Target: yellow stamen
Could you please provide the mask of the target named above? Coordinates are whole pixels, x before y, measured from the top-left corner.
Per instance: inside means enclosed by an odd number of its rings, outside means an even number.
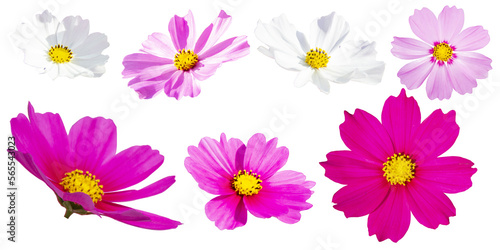
[[[330,57],[324,50],[320,48],[315,48],[317,49],[312,49],[308,52],[307,53],[306,57],[305,62],[313,68],[316,69],[326,67],[329,61]]]
[[[409,182],[415,177],[415,168],[416,166],[414,162],[409,156],[405,154],[399,153],[387,158],[387,162],[383,163],[384,166],[383,171],[385,172],[383,176],[386,177],[387,181],[393,185],[399,184],[404,186]]]
[[[93,175],[87,171],[84,173],[80,170],[77,169],[73,171],[65,174],[65,176],[59,184],[63,186],[64,190],[71,193],[78,192],[82,192],[88,195],[92,198],[93,202],[96,203],[102,200],[102,196],[104,193],[102,190],[103,186],[98,184],[100,180],[95,178],[95,175]]]
[[[52,61],[59,64],[64,63],[70,62],[73,57],[73,54],[71,50],[66,46],[62,47],[64,46],[59,44],[55,46],[51,46],[48,53],[49,56]]]
[[[178,70],[182,70],[187,71],[195,67],[198,61],[198,55],[193,52],[190,50],[181,49],[175,56],[174,63]]]
[[[263,181],[261,180],[260,179],[260,175],[253,173],[252,173],[251,169],[249,173],[245,170],[241,171],[241,169],[236,175],[235,173],[231,186],[240,196],[251,196],[258,193],[262,188],[263,187],[259,184]]]
[[[453,55],[453,48],[449,46],[449,44],[448,44],[444,42],[437,44],[433,49],[433,55],[435,59],[443,62],[447,62]]]

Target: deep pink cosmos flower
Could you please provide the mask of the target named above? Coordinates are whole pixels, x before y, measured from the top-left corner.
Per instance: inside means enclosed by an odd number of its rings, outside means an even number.
[[[286,223],[297,223],[301,217],[300,211],[309,209],[313,206],[305,201],[314,193],[310,190],[316,183],[307,180],[304,174],[290,170],[278,171],[286,163],[288,156],[288,150],[285,146],[277,148],[277,137],[267,142],[263,134],[254,134],[245,146],[239,139],[232,138],[228,141],[223,133],[219,141],[206,137],[201,140],[198,147],[192,146],[188,148],[189,156],[185,160],[185,167],[198,183],[200,188],[207,192],[218,196],[207,203],[205,209],[207,217],[220,229],[232,229],[245,225],[247,220],[247,210],[256,217],[263,218],[275,217]]]
[[[29,120],[24,114],[20,114],[15,118],[11,119],[11,127],[18,151],[15,152],[15,158],[33,175],[44,182],[54,191],[60,204],[67,209],[65,217],[69,218],[72,213],[104,215],[124,223],[143,228],[161,230],[175,228],[182,223],[160,216],[114,203],[136,200],[152,196],[163,192],[175,182],[175,176],[166,177],[150,185],[139,190],[133,190],[119,191],[142,181],[162,165],[164,158],[157,150],[152,150],[150,146],[134,146],[116,154],[117,136],[115,124],[111,120],[100,117],[96,118],[85,117],[76,122],[67,133],[59,114],[47,113],[35,113],[34,109],[30,103],[28,109]]]
[[[422,122],[419,107],[414,98],[407,98],[403,89],[398,97],[390,97],[386,100],[382,113],[382,122],[367,112],[357,109],[353,116],[345,111],[345,122],[339,126],[342,140],[351,151],[332,151],[327,156],[327,161],[319,163],[325,168],[325,176],[338,183],[347,184],[333,195],[334,208],[344,212],[346,217],[359,217],[369,214],[368,221],[369,235],[376,234],[379,241],[390,239],[395,242],[401,239],[410,227],[410,211],[418,222],[427,227],[434,229],[441,225],[449,225],[449,216],[455,216],[455,208],[445,193],[456,193],[464,191],[472,186],[471,177],[476,171],[471,161],[460,157],[439,157],[453,145],[459,134],[459,128],[455,121],[455,111],[445,114],[440,110],[436,110]]]
[[[405,65],[397,74],[403,84],[409,89],[415,89],[421,86],[424,80],[427,79],[426,87],[428,98],[449,99],[453,90],[462,95],[466,93],[472,93],[472,89],[478,85],[476,79],[487,79],[488,71],[492,69],[491,64],[491,59],[479,53],[471,52],[482,48],[488,44],[490,39],[487,31],[480,26],[470,27],[462,31],[464,20],[464,13],[462,9],[445,6],[438,18],[428,9],[415,10],[414,15],[409,18],[411,29],[422,41],[411,38],[394,37],[392,52],[394,56],[403,59],[419,59]]]
[[[163,90],[167,96],[179,99],[184,96],[196,97],[201,91],[196,80],[202,81],[212,76],[222,63],[238,59],[249,53],[249,47],[246,36],[233,37],[216,44],[219,39],[230,25],[231,17],[222,11],[212,24],[205,29],[197,40],[195,40],[195,29],[193,16],[190,10],[187,15],[182,18],[176,15],[170,20],[168,28],[171,37],[161,33],[153,33],[143,44],[142,53],[137,53],[126,56],[123,61],[124,69],[122,73],[125,78],[133,77],[128,85],[138,93],[140,98],[151,98]]]

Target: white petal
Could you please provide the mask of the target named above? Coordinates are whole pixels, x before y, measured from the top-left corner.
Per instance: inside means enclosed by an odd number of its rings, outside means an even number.
[[[91,33],[85,40],[81,45],[73,49],[72,50],[74,54],[75,58],[82,58],[82,59],[94,57],[101,54],[103,50],[110,46],[107,40],[107,36],[105,34],[99,33]]]
[[[305,64],[305,58],[301,58],[301,57],[294,54],[290,54],[280,51],[274,51],[274,53],[271,49],[271,51],[274,55],[276,61],[278,65],[285,69],[289,70],[298,71],[305,70],[303,69],[307,68]]]
[[[64,26],[64,32],[60,32],[61,28],[60,25],[57,34],[57,42],[62,45],[66,46],[71,49],[75,48],[82,44],[86,39],[89,33],[89,22],[87,19],[83,19],[79,16],[69,16],[64,18],[62,22]]]
[[[37,42],[44,45],[45,48],[50,48],[47,38],[50,34],[55,34],[56,30],[59,23],[56,18],[47,11],[45,11],[41,14],[37,14],[34,23],[21,23],[17,28],[15,32],[11,34],[11,39],[14,44],[22,50],[26,49],[26,46],[36,41]]]
[[[338,47],[345,38],[349,32],[349,26],[345,19],[337,15],[334,11],[330,15],[322,17],[314,21],[311,25],[311,41],[314,41],[313,45],[324,50],[329,54]]]
[[[88,69],[85,68],[70,62],[69,63],[57,64],[59,72],[59,76],[64,76],[69,78],[73,78],[80,75],[84,76],[91,77],[93,76],[93,72]]]
[[[110,56],[104,55],[98,55],[98,56],[91,58],[83,59],[79,58],[75,58],[70,62],[72,63],[86,69],[91,72],[93,73],[85,76],[92,77],[100,77],[105,71],[104,64],[108,61],[109,57]]]
[[[328,81],[321,73],[321,71],[317,70],[316,69],[312,75],[312,79],[313,83],[314,84],[318,87],[321,92],[328,94],[330,90],[330,85]]]
[[[306,68],[298,73],[294,82],[294,85],[297,87],[302,87],[308,82],[312,81],[312,76],[314,72],[315,71],[311,68]]]
[[[274,59],[274,55],[272,51],[271,53],[271,50],[262,46],[260,46],[256,49],[260,52],[266,56],[267,56]]]
[[[29,44],[28,44],[24,50],[24,62],[29,65],[34,67],[41,68],[44,72],[46,67],[47,68],[49,64],[53,64],[52,63],[49,58],[48,53],[44,46],[43,46],[37,41],[33,41]]]
[[[297,35],[297,30],[293,25],[289,23],[284,14],[282,16],[273,19],[271,23],[267,24],[263,23],[259,21],[255,30],[255,34],[258,39],[262,42],[268,46],[271,51],[282,51],[289,54],[293,54],[300,55],[305,54],[301,47],[301,43]]]

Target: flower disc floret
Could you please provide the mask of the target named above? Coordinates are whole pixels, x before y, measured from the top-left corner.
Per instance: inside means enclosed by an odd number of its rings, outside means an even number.
[[[383,165],[384,176],[391,185],[397,185],[397,184],[405,186],[409,182],[415,177],[415,168],[416,166],[414,161],[406,154],[399,153],[387,158],[387,161]]]
[[[195,67],[198,62],[198,55],[196,54],[192,51],[188,49],[189,50],[182,49],[175,55],[174,64],[177,69],[187,71]]]
[[[81,170],[77,169],[65,174],[65,176],[59,184],[63,186],[64,190],[70,193],[81,192],[85,193],[91,197],[93,202],[96,203],[102,200],[102,196],[104,193],[102,189],[104,187],[101,185],[99,185],[100,180],[95,178],[97,177],[86,171],[85,173]]]
[[[434,46],[433,50],[432,48],[433,53],[432,54],[433,56],[436,60],[444,62],[448,62],[453,55],[453,48],[447,43],[445,41]]]
[[[316,69],[327,67],[330,57],[324,50],[320,48],[315,48],[317,49],[312,49],[308,52],[307,53],[306,57],[305,62],[313,68]]]
[[[63,46],[63,45],[58,44],[50,47],[48,54],[51,60],[55,63],[61,64],[62,63],[67,63],[71,61],[73,57],[73,52],[67,46]]]
[[[236,173],[231,184],[231,187],[236,191],[238,195],[243,196],[251,196],[259,193],[259,192],[262,188],[263,187],[259,184],[263,182],[260,179],[260,175],[255,174],[257,173],[252,173],[252,169],[248,172],[245,170],[242,171],[240,170],[237,175]]]

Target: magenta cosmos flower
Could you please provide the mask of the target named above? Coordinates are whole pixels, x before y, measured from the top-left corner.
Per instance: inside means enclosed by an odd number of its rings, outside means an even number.
[[[115,124],[110,119],[84,117],[75,123],[67,134],[59,114],[48,113],[42,114],[35,112],[30,103],[28,109],[29,120],[24,114],[20,114],[11,120],[12,133],[15,138],[18,151],[15,152],[15,158],[33,175],[44,182],[54,191],[60,204],[66,208],[65,217],[69,218],[72,213],[104,215],[127,224],[147,229],[162,230],[175,228],[182,223],[160,216],[114,203],[136,200],[162,193],[176,181],[174,176],[166,177],[150,185],[139,190],[133,190],[119,191],[142,181],[162,165],[164,158],[157,150],[152,150],[150,146],[134,146],[116,154],[117,140],[117,134]]]
[[[206,215],[220,229],[232,229],[245,225],[247,220],[247,211],[259,218],[266,218],[275,217],[283,222],[292,224],[298,222],[301,217],[300,211],[309,209],[313,206],[306,202],[314,192],[310,190],[316,183],[307,180],[304,174],[290,170],[278,171],[286,163],[288,156],[288,150],[285,146],[277,148],[277,137],[267,142],[263,134],[256,134],[252,136],[246,145],[237,139],[226,140],[226,135],[222,134],[219,141],[206,137],[201,140],[198,147],[192,146],[188,148],[189,156],[185,160],[185,167],[198,183],[200,188],[207,192],[218,196],[207,203],[205,207]]]
[[[176,15],[170,20],[168,28],[171,37],[161,33],[153,33],[143,44],[142,53],[136,53],[126,56],[123,61],[124,69],[122,73],[125,78],[133,77],[128,85],[138,93],[140,98],[150,99],[163,89],[167,96],[179,99],[184,96],[197,97],[201,90],[196,80],[202,81],[212,76],[222,63],[238,59],[249,53],[249,47],[246,36],[233,37],[216,44],[231,23],[231,17],[222,11],[212,24],[205,29],[197,40],[195,40],[195,29],[193,16],[190,10],[187,15],[182,18]]]
[[[492,69],[491,64],[491,59],[481,54],[472,51],[480,49],[487,45],[490,39],[487,31],[480,26],[470,27],[462,31],[464,20],[464,13],[462,9],[445,6],[438,18],[428,9],[415,10],[414,15],[409,18],[411,29],[422,41],[411,38],[394,37],[392,53],[396,57],[409,60],[418,59],[405,65],[397,74],[403,84],[409,89],[415,89],[421,86],[424,80],[427,79],[426,87],[428,98],[449,99],[453,90],[462,95],[466,93],[472,93],[472,89],[478,85],[476,79],[487,79],[488,71]]]
[[[386,100],[382,113],[382,122],[367,112],[357,109],[353,116],[345,111],[345,122],[339,126],[342,140],[351,151],[332,151],[327,156],[327,161],[319,163],[325,168],[325,176],[338,183],[347,185],[336,192],[333,198],[334,208],[344,212],[346,217],[359,217],[369,214],[368,221],[369,235],[376,234],[379,241],[390,239],[395,242],[401,239],[410,227],[410,211],[418,222],[427,227],[434,229],[441,225],[449,225],[449,216],[455,216],[455,208],[445,193],[456,193],[464,191],[472,186],[471,177],[476,171],[471,161],[460,157],[439,157],[453,145],[459,134],[459,128],[455,121],[455,111],[445,114],[440,110],[436,110],[422,122],[419,107],[414,98],[407,98],[403,89],[398,97],[390,97]]]

